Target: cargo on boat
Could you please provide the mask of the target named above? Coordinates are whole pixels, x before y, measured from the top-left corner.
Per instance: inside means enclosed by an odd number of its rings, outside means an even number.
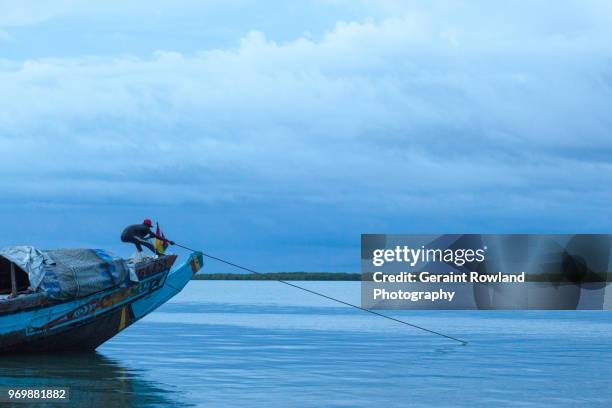
[[[91,351],[164,303],[179,292],[203,265],[202,253],[193,252],[184,263],[172,268],[178,256],[172,255],[125,260],[99,249],[61,249],[42,251],[29,246],[16,246],[0,250],[0,353],[64,351]]]

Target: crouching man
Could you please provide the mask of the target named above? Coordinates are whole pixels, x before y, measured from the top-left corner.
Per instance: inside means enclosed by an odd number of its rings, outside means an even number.
[[[138,224],[130,225],[124,229],[121,235],[121,242],[133,243],[139,253],[142,252],[142,246],[145,246],[157,255],[161,255],[149,241],[147,240],[151,238],[156,238],[166,242],[171,245],[175,245],[173,241],[168,240],[161,236],[159,236],[151,230],[153,225],[151,219],[145,219],[142,224]]]

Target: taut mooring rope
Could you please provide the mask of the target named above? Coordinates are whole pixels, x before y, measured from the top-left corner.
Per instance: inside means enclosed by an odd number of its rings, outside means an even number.
[[[280,279],[273,279],[276,281],[303,291],[328,299],[359,310],[381,317],[433,334],[461,343],[462,345],[466,345],[469,343],[464,340],[432,330],[383,314],[369,309],[364,308],[324,294]],[[208,254],[202,251],[198,251],[182,245],[174,243],[174,245],[193,252],[198,252],[206,257],[254,274],[261,275],[266,275],[256,271]]]

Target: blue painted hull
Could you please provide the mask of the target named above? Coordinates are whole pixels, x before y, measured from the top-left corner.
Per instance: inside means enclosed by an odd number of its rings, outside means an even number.
[[[194,252],[183,264],[169,269],[176,258],[172,256],[163,258],[150,265],[138,282],[98,293],[83,298],[57,303],[37,303],[32,307],[0,312],[0,353],[67,351],[88,351],[93,350],[179,293],[202,265],[202,255]]]

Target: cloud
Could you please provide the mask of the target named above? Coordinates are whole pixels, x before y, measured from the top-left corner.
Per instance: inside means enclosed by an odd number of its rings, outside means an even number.
[[[0,9],[2,9],[0,16],[0,27],[9,27],[35,25],[48,20],[54,18],[64,15],[72,8],[76,6],[78,2],[71,0],[47,1],[49,0],[35,1],[26,0],[18,3],[10,1],[2,0],[0,3]]]
[[[0,62],[0,125],[2,190],[16,199],[103,202],[125,200],[153,192],[155,197],[171,197],[174,202],[243,202],[260,201],[341,204],[367,208],[383,205],[394,211],[399,207],[415,209],[451,206],[503,209],[510,202],[521,204],[571,202],[575,207],[608,205],[611,143],[608,107],[611,93],[609,26],[602,24],[601,3],[578,9],[571,3],[543,13],[543,3],[534,4],[535,12],[485,9],[482,17],[475,6],[453,6],[446,10],[437,2],[429,9],[420,3],[361,3],[373,16],[360,21],[340,22],[319,38],[303,37],[280,43],[255,30],[244,36],[238,46],[189,52],[159,51],[147,57],[121,56],[30,59]],[[580,202],[586,191],[595,193],[590,204]]]
[[[278,4],[242,2],[237,16],[234,3],[208,2],[159,3],[63,2],[4,4],[0,25],[0,41],[7,46],[0,63],[0,165],[2,243],[27,243],[46,247],[87,245],[129,251],[114,238],[124,225],[147,216],[161,220],[169,233],[194,246],[272,270],[356,270],[360,232],[606,232],[612,225],[609,214],[612,145],[609,109],[612,80],[610,38],[612,10],[607,2],[565,2],[552,8],[547,1],[507,5],[485,2],[319,0],[300,10]]]

